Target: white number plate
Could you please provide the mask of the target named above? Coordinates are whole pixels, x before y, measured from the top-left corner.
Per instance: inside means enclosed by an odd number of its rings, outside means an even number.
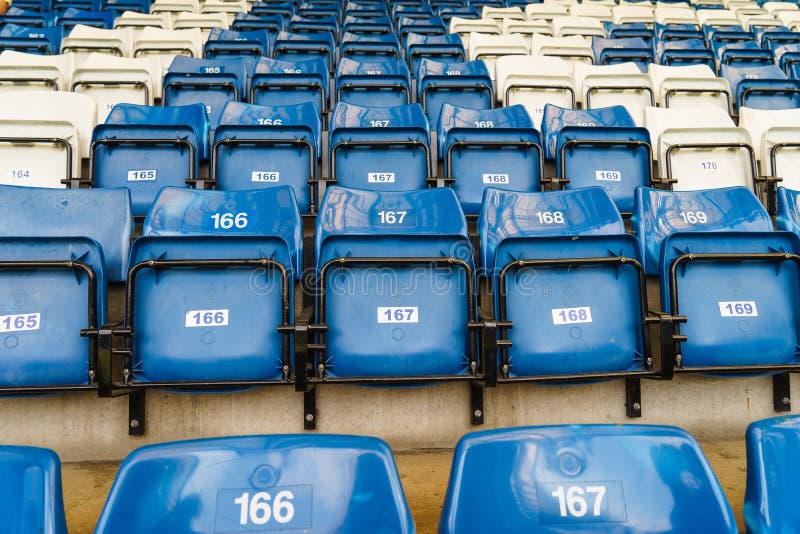
[[[186,313],[185,321],[185,325],[187,328],[196,327],[206,327],[227,326],[229,318],[229,309],[218,309],[216,310],[191,310]]]
[[[591,311],[590,307],[576,307],[574,308],[568,308],[552,309],[552,319],[554,325],[559,325],[581,323],[591,323],[592,321]]]
[[[251,177],[251,182],[259,182],[278,183],[280,180],[280,173],[272,171],[253,171]]]
[[[596,180],[601,181],[621,181],[621,174],[619,171],[597,170],[596,173]]]
[[[418,307],[377,307],[377,321],[379,324],[394,323],[419,323],[419,316]]]
[[[27,331],[32,331],[39,330],[41,326],[41,313],[30,313],[28,314],[4,315],[0,315],[0,333]]]
[[[758,317],[758,312],[755,301],[720,301],[719,304],[720,315],[723,317]]]
[[[157,176],[157,170],[153,169],[149,170],[132,170],[128,171],[127,176],[127,181],[155,181]]]
[[[395,183],[395,173],[368,173],[368,183]]]
[[[482,174],[483,184],[509,184],[509,174]]]

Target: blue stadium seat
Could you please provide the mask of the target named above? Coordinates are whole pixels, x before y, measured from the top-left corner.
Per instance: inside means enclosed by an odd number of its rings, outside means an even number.
[[[45,13],[52,12],[52,0],[16,0],[14,3],[15,6],[19,8],[31,11],[35,11]]]
[[[208,120],[204,106],[200,104],[174,107],[146,106],[130,104],[117,104],[112,110],[104,123],[95,127],[92,137],[90,176],[93,187],[107,188],[114,187],[127,187],[131,192],[134,216],[140,217],[145,215],[160,189],[167,186],[183,187],[194,182],[198,176],[200,160],[206,158],[208,139]]]
[[[292,33],[304,35],[320,36],[331,35],[334,42],[338,42],[339,38],[339,29],[340,23],[338,18],[334,16],[314,17],[305,17],[296,14],[290,20],[287,26],[287,31]]]
[[[585,127],[603,127],[636,128],[635,123],[626,109],[622,106],[615,106],[582,110],[564,108],[550,104],[545,104],[542,123],[542,134],[545,151],[545,159],[552,160],[559,156],[557,144],[559,134],[563,128],[570,126]]]
[[[381,107],[393,107],[411,103],[411,80],[407,65],[403,60],[397,59],[373,62],[369,61],[358,61],[343,57],[339,62],[336,74],[336,101],[362,106]]]
[[[654,37],[654,29],[645,23],[614,23],[607,20],[604,24],[607,37],[610,39],[633,38],[640,38],[651,48]]]
[[[267,56],[270,50],[268,31],[264,29],[244,31],[225,30],[221,28],[212,28],[203,49],[204,57],[210,59],[222,57],[247,55],[256,57]]]
[[[602,187],[612,199],[619,210],[625,214],[631,213],[633,209],[635,188],[642,186],[650,186],[653,179],[652,173],[653,157],[649,134],[646,128],[631,127],[575,126],[565,126],[558,132],[556,165],[557,183],[563,189],[572,189],[594,186]]]
[[[283,18],[279,15],[264,15],[260,16],[249,13],[237,13],[229,28],[234,31],[253,31],[264,30],[268,32],[269,56],[272,52],[272,45],[276,37],[283,29]]]
[[[749,41],[753,40],[754,36],[751,32],[744,30],[743,26],[737,25],[715,26],[704,25],[702,27],[705,39],[711,48],[723,43],[728,43]]]
[[[743,187],[734,187],[694,191],[666,191],[642,187],[636,190],[634,212],[632,218],[632,229],[639,238],[642,259],[647,275],[657,275],[660,255],[665,241],[671,234],[678,232],[769,232],[773,230],[772,221],[762,205],[751,191]]]
[[[347,1],[345,8],[345,14],[346,16],[350,15],[365,18],[380,18],[386,16],[388,19],[388,12],[386,6],[383,2],[374,2],[370,1],[366,2],[357,2]]]
[[[345,187],[386,191],[408,190],[425,188],[430,174],[430,147],[428,122],[419,103],[388,108],[375,107],[367,108],[345,103],[338,103],[333,111],[330,124],[330,178]]]
[[[494,93],[491,77],[484,62],[480,60],[465,62],[441,62],[423,58],[419,63],[415,78],[417,83],[417,100],[422,106],[431,124],[438,125],[442,105],[446,102],[457,106],[478,109],[490,109],[494,107]]]
[[[654,23],[654,33],[657,41],[665,41],[691,39],[699,39],[705,42],[705,36],[702,30],[696,24],[670,24]]]
[[[112,29],[114,24],[115,12],[111,11],[89,11],[72,8],[67,9],[57,17],[57,24],[61,26],[67,34],[77,25],[81,25],[105,29]]]
[[[592,39],[592,47],[594,54],[594,63],[597,65],[609,65],[630,62],[634,62],[642,72],[647,72],[647,64],[651,63],[655,61],[651,46],[642,39],[638,37],[620,38],[608,39],[595,36]]]
[[[289,19],[294,15],[295,9],[295,4],[291,1],[255,1],[250,9],[250,13],[261,17],[268,16],[278,15],[282,18],[284,27],[288,24]]]
[[[454,192],[448,188],[403,192],[374,192],[332,186],[328,188],[322,202],[316,228],[315,261],[317,272],[317,322],[327,326],[322,338],[325,349],[314,366],[319,380],[334,381],[336,377],[352,382],[383,377],[378,383],[436,381],[454,377],[467,380],[477,367],[467,327],[475,316],[473,256],[464,216]]]
[[[334,36],[330,33],[292,33],[284,31],[276,37],[273,49],[273,58],[286,61],[305,61],[317,59],[323,59],[329,71],[334,64],[335,54]]]
[[[372,62],[399,59],[401,56],[399,43],[396,37],[389,33],[381,33],[377,34],[369,33],[364,34],[346,32],[342,38],[340,46],[340,56],[342,59],[347,58],[362,61]]]
[[[219,124],[215,130],[211,154],[211,179],[218,190],[233,191],[273,187],[287,185],[293,188],[300,213],[313,213],[317,204],[317,181],[320,153],[321,121],[313,104],[307,103],[290,106],[259,106],[230,101],[223,109]]]
[[[481,18],[479,10],[473,6],[465,6],[459,3],[458,5],[444,5],[437,9],[439,15],[445,24],[449,26],[452,18],[456,17],[464,19],[473,20]],[[431,5],[435,4],[432,0]]]
[[[10,23],[0,26],[0,52],[8,50],[45,55],[59,54],[63,33],[63,29],[59,26],[48,28],[43,28],[32,26],[26,26]]]
[[[280,530],[340,532],[387,532],[411,534],[414,528],[391,451],[386,443],[376,438],[338,435],[270,435],[266,436],[227,437],[168,443],[139,448],[129,455],[122,464],[97,525],[96,534],[117,534],[125,532],[170,532],[177,534],[196,532],[250,532]]]
[[[380,35],[393,35],[394,33],[391,21],[386,14],[382,14],[374,16],[364,16],[359,14],[359,12],[355,12],[346,16],[343,21],[342,29],[344,33],[352,33],[364,36],[369,35],[373,36]]]
[[[567,192],[525,193],[487,189],[478,222],[483,272],[490,280],[494,297],[494,315],[499,333],[499,380],[540,380],[653,376],[659,369],[652,357],[649,339],[646,287],[636,239],[626,233],[622,218],[608,195],[600,188],[590,187]],[[487,329],[485,334],[492,342],[498,334]]]
[[[53,26],[56,18],[55,13],[44,13],[36,11],[30,11],[11,6],[8,9],[5,15],[0,16],[0,25],[13,24],[30,27],[44,28]]]
[[[800,511],[796,503],[796,474],[800,468],[797,461],[800,450],[800,417],[795,415],[778,417],[752,422],[748,427],[746,433],[747,467],[747,478],[743,511],[744,521],[749,534],[788,533],[795,530],[800,521]]]
[[[775,47],[774,52],[776,62],[788,77],[795,80],[800,79],[800,42],[795,43],[788,43]]]
[[[724,42],[715,44],[715,52],[720,65],[728,65],[736,67],[748,67],[764,65],[771,65],[775,62],[771,51],[761,48],[758,44],[753,41],[742,41],[730,43]]]
[[[223,107],[228,101],[244,101],[247,96],[247,69],[245,61],[242,57],[228,57],[212,59],[194,58],[179,55],[175,57],[163,79],[162,98],[162,106],[183,106],[198,103],[204,104],[211,125],[216,125]]]
[[[635,425],[566,425],[503,429],[467,434],[458,443],[439,527],[440,534],[491,532],[528,532],[547,533],[582,532],[628,534],[659,531],[680,532],[737,533],[735,517],[719,483],[696,440],[688,433],[675,427]]]
[[[100,11],[113,11],[117,17],[122,15],[126,11],[133,11],[145,14],[149,13],[151,1],[147,0],[102,0],[100,7]]]
[[[778,187],[777,192],[777,204],[776,225],[777,229],[791,232],[800,236],[800,192],[784,187]]]
[[[404,48],[405,54],[411,72],[417,73],[420,61],[424,58],[429,58],[437,61],[452,62],[462,62],[466,61],[466,54],[459,34],[433,35],[410,33],[407,34]]]
[[[60,459],[54,451],[43,448],[5,445],[0,447],[0,494],[4,495],[0,508],[0,531],[9,534],[45,533],[50,534],[68,534],[63,503]]]
[[[165,188],[156,199],[144,224],[142,235],[131,247],[124,326],[130,351],[124,356],[121,382],[109,376],[107,381],[127,387],[169,386],[176,387],[226,387],[261,384],[267,381],[284,383],[290,372],[290,342],[278,329],[292,323],[294,310],[293,283],[300,275],[302,251],[300,218],[291,188],[279,187],[265,190],[235,192],[205,191]]]
[[[484,191],[488,187],[520,191],[537,191],[541,189],[541,177],[544,166],[541,139],[524,107],[519,105],[493,110],[478,110],[456,107],[446,102],[442,108],[438,133],[439,152],[446,177],[452,180],[452,185],[466,214],[473,215],[479,212]]]
[[[250,95],[250,103],[260,105],[276,106],[295,105],[305,103],[313,103],[320,114],[328,112],[330,76],[327,63],[322,58],[306,61],[287,61],[265,58],[261,58],[256,66],[251,80]]]
[[[446,28],[441,18],[437,17],[422,18],[403,16],[397,19],[395,24],[396,32],[402,46],[406,46],[408,35],[412,33],[426,35],[443,35],[447,34]]]
[[[0,297],[5,304],[0,315],[0,327],[4,340],[4,349],[0,357],[0,390],[52,391],[94,388],[97,370],[97,345],[82,336],[82,329],[97,329],[106,322],[106,283],[125,280],[128,249],[133,228],[129,192],[123,189],[95,190],[62,190],[0,186],[0,209],[4,215],[0,227]]]
[[[720,69],[720,76],[727,79],[731,87],[731,91],[734,96],[734,109],[744,106],[756,109],[787,109],[800,107],[800,81],[788,79],[780,67],[774,65],[754,67],[737,67],[722,65]]]
[[[702,39],[692,38],[691,39],[671,40],[658,40],[656,47],[656,55],[659,64],[667,66],[675,66],[699,64],[708,66],[713,71],[717,70],[713,52],[706,47],[705,43]]]
[[[800,33],[791,31],[787,26],[778,26],[776,27],[760,27],[753,28],[754,38],[763,48],[775,51],[775,48],[784,44],[796,43],[800,42]]]

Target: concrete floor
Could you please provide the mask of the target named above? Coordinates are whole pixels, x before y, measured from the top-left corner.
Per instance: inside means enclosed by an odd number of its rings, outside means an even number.
[[[403,485],[419,534],[435,533],[447,485],[452,458],[452,450],[444,451],[430,451],[400,452],[395,454]],[[63,481],[66,512],[70,534],[84,534],[91,533],[117,470],[118,462],[79,462],[63,464]],[[745,444],[743,440],[701,440],[701,444],[731,503],[741,530],[743,530],[741,511],[744,494],[746,471]]]

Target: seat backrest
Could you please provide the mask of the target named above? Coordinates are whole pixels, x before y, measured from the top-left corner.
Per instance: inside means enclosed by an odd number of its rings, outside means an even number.
[[[127,189],[68,189],[62,190],[7,186],[0,185],[0,210],[3,214],[0,230],[0,237],[85,237],[94,240],[102,249],[106,274],[111,282],[125,281],[129,246],[133,228],[130,194]]]
[[[470,531],[518,532],[527,530],[546,533],[587,531],[630,534],[647,531],[660,523],[678,531],[737,532],[734,515],[720,485],[696,440],[686,432],[675,427],[636,425],[567,425],[561,426],[517,428],[471,433],[462,438],[456,447],[452,470],[439,527],[442,534]]]
[[[512,244],[521,238],[569,236],[614,236],[626,234],[621,215],[610,198],[601,187],[589,187],[570,191],[558,191],[542,193],[524,193],[490,188],[486,189],[478,221],[478,229],[483,267],[490,272],[502,267],[497,256],[499,247],[505,242]]]
[[[41,532],[51,534],[67,534],[67,528],[63,503],[60,460],[56,453],[49,449],[19,446],[0,446],[0,490],[4,497],[0,505],[0,530],[9,533]]]
[[[390,531],[404,533],[413,532],[414,528],[391,451],[386,443],[376,438],[332,435],[272,435],[264,436],[216,438],[145,446],[130,454],[122,464],[96,528],[97,534],[108,534],[129,530],[166,531],[182,534],[198,531],[253,531],[266,529],[323,530],[358,532]]]
[[[142,235],[146,237],[235,236],[256,236],[273,237],[282,245],[271,253],[275,259],[291,270],[295,277],[300,276],[302,268],[302,223],[292,189],[288,187],[277,187],[268,189],[247,191],[205,191],[166,187],[159,192],[144,222]]]
[[[281,130],[290,130],[295,136],[298,128],[304,128],[308,130],[318,158],[320,157],[321,127],[320,115],[313,104],[308,103],[280,106],[263,106],[230,101],[222,109],[219,121],[215,130],[215,142],[224,136],[226,131],[234,130],[238,127],[258,127],[262,130],[274,132],[273,135],[280,135]],[[247,130],[256,133],[251,128]]]
[[[777,229],[792,232],[800,236],[800,191],[798,191],[784,187],[779,187],[777,193],[777,204],[776,225]]]
[[[545,104],[542,122],[542,131],[545,147],[545,158],[550,159],[557,158],[557,138],[561,129],[568,126],[593,127],[597,126],[612,127],[637,127],[634,121],[624,106],[614,106],[606,108],[597,108],[586,110],[567,109],[549,104]]]
[[[752,422],[746,430],[747,478],[743,510],[744,521],[748,532],[753,533],[784,532],[791,531],[800,521],[800,511],[796,505],[796,482],[792,474],[797,472],[800,447],[800,417],[793,415],[787,415]]]

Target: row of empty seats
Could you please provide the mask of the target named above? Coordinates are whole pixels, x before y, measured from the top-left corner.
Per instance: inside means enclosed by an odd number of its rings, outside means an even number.
[[[479,248],[473,250],[466,220],[453,190],[445,188],[407,192],[379,192],[330,187],[320,205],[311,254],[305,254],[301,219],[291,188],[281,187],[261,191],[221,192],[166,188],[159,194],[144,223],[142,235],[129,246],[132,229],[130,197],[127,189],[55,190],[1,186],[0,203],[4,214],[0,261],[5,268],[1,296],[14,306],[0,321],[7,352],[0,361],[0,385],[5,393],[97,389],[101,395],[123,392],[140,395],[148,387],[219,389],[292,384],[307,395],[307,425],[314,426],[314,387],[325,383],[412,384],[467,381],[477,404],[482,387],[504,382],[563,382],[608,379],[670,378],[674,372],[777,373],[797,370],[798,314],[795,304],[800,289],[797,191],[779,189],[779,232],[756,197],[743,187],[690,192],[637,188],[632,223],[636,237],[627,233],[618,209],[600,187],[545,193],[521,193],[490,188],[485,191],[477,224]],[[126,304],[121,326],[108,326],[109,284],[124,282]],[[648,297],[645,276],[656,275],[660,279],[661,298]],[[660,347],[651,341],[650,326],[661,328]],[[640,414],[642,401],[628,402],[628,414]],[[472,410],[473,423],[483,421],[483,408]],[[776,408],[786,409],[788,391]],[[293,288],[307,292],[302,302]]]
[[[676,427],[633,425],[573,425],[511,428],[467,434],[457,444],[439,526],[440,534],[531,531],[546,533],[580,531],[628,533],[685,532],[738,533],[733,511],[699,443],[689,433]],[[415,529],[391,449],[379,438],[339,435],[267,435],[263,436],[211,438],[151,445],[135,450],[122,462],[95,530],[97,534],[169,532],[244,532],[290,529],[329,532],[365,532],[414,533]],[[797,456],[800,452],[800,418],[793,416],[756,421],[747,428],[747,483],[743,514],[748,533],[792,532],[800,518],[793,500]],[[7,534],[38,532],[66,534],[59,456],[49,449],[0,445],[0,486],[8,497],[3,501],[0,525]]]

